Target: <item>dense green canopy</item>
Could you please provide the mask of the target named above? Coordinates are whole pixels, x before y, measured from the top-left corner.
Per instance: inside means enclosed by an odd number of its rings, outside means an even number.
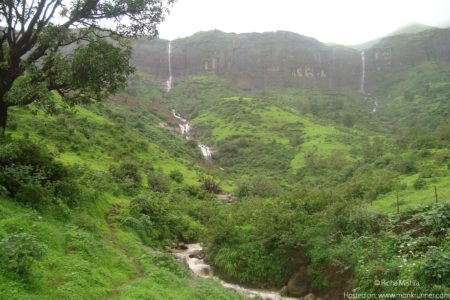
[[[144,35],[157,36],[157,26],[164,18],[167,12],[167,8],[174,0],[75,0],[71,1],[55,0],[7,0],[0,3],[0,127],[6,128],[8,106],[23,105],[49,97],[49,92],[55,90],[68,99],[75,101],[90,98],[100,99],[124,86],[127,77],[133,70],[129,65],[130,51],[123,38]]]

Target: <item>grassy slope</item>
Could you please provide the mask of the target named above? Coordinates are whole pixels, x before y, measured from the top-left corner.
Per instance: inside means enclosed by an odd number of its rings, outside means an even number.
[[[170,299],[241,299],[238,295],[223,288],[216,282],[191,278],[184,267],[166,254],[152,252],[133,234],[123,229],[112,221],[106,221],[104,215],[109,209],[113,201],[104,199],[82,210],[74,212],[69,220],[58,220],[19,205],[3,197],[0,201],[0,233],[25,232],[35,235],[40,242],[48,246],[48,254],[33,270],[34,279],[31,283],[12,279],[0,274],[0,296],[5,299]],[[173,262],[166,264],[160,262],[164,259]]]
[[[169,118],[168,116],[160,115],[149,109],[134,112],[123,106],[109,103],[109,115],[103,111],[106,108],[93,107],[89,109],[81,107],[76,107],[69,117],[64,113],[53,117],[39,110],[30,109],[36,112],[31,114],[29,108],[14,108],[11,117],[14,129],[9,132],[14,137],[22,137],[26,135],[37,141],[45,141],[48,147],[56,153],[61,161],[70,164],[88,164],[91,168],[101,171],[105,171],[113,164],[125,156],[136,157],[146,164],[168,171],[177,169],[182,172],[188,183],[193,184],[197,182],[197,172],[201,172],[200,168],[190,162],[199,157],[197,152],[186,144],[184,140],[164,129],[158,127],[158,117]]]
[[[450,71],[444,69],[434,62],[429,62],[420,65],[401,73],[392,75],[373,93],[379,98],[380,106],[377,119],[388,129],[399,132],[412,128],[417,131],[428,132],[435,127],[441,122],[450,119]]]
[[[418,151],[399,148],[394,144],[395,136],[393,130],[400,131],[408,127],[410,121],[429,126],[428,131],[433,130],[437,123],[448,118],[447,98],[448,83],[446,73],[431,63],[427,63],[403,74],[396,75],[374,94],[379,98],[380,107],[376,114],[372,113],[373,103],[353,91],[299,90],[294,89],[269,91],[258,93],[243,92],[233,89],[223,80],[215,77],[199,76],[189,78],[174,88],[171,97],[174,106],[192,119],[197,137],[204,142],[217,148],[216,162],[226,168],[230,176],[235,178],[243,174],[252,176],[256,174],[268,175],[282,181],[291,178],[295,171],[305,166],[305,155],[312,152],[323,158],[336,151],[342,153],[347,161],[355,163],[362,160],[364,148],[369,146],[368,142],[376,137],[383,138],[387,144],[385,151],[394,153],[397,157],[415,157],[417,171],[412,174],[400,174],[398,178],[401,188],[399,193],[401,200],[402,209],[423,204],[428,204],[434,201],[434,185],[438,190],[441,200],[449,198],[449,172],[445,164],[437,163],[437,157],[443,155],[445,149],[430,149],[431,155],[424,159]],[[384,212],[395,212],[396,190],[377,197],[371,205]],[[431,178],[426,178],[427,185],[421,189],[416,189],[412,186],[419,176],[428,169],[435,170]],[[404,90],[412,91],[414,105],[408,100],[404,100]],[[343,125],[346,116],[352,118],[353,128]],[[423,85],[427,83],[431,85],[424,95]]]
[[[117,210],[129,204],[130,197],[116,192],[103,191],[93,203],[86,203],[81,207],[70,212],[68,217],[56,218],[53,211],[37,211],[23,206],[4,196],[0,197],[0,236],[17,232],[25,232],[35,235],[39,242],[48,245],[48,254],[44,260],[35,265],[31,283],[0,274],[0,298],[15,299],[209,299],[241,299],[238,295],[223,288],[216,282],[191,278],[187,273],[185,267],[175,261],[171,255],[155,252],[144,246],[137,235],[119,224],[116,217]],[[197,184],[198,176],[206,172],[192,161],[199,158],[198,150],[188,145],[185,140],[160,128],[158,122],[170,118],[161,110],[127,107],[109,103],[104,106],[94,106],[76,109],[76,113],[53,115],[44,114],[40,109],[16,108],[11,111],[10,134],[14,137],[27,136],[31,139],[46,144],[65,165],[80,165],[86,169],[92,169],[94,174],[100,174],[127,157],[134,157],[141,165],[141,173],[151,166],[168,171],[178,169],[184,174],[185,184]],[[174,187],[180,185],[172,181]]]
[[[402,73],[393,75],[386,80],[385,84],[379,87],[375,93],[380,101],[380,108],[377,116],[380,123],[385,124],[385,127],[401,136],[406,136],[412,139],[419,139],[422,135],[430,136],[437,125],[450,119],[450,73],[433,62],[428,62]],[[408,186],[398,194],[402,208],[433,203],[435,199],[434,189],[436,185],[438,192],[438,197],[441,201],[450,200],[450,173],[448,165],[436,162],[438,157],[450,153],[448,148],[441,149],[430,149],[428,157],[420,157],[417,161],[419,173],[401,177],[401,184]],[[393,212],[396,208],[396,193],[392,192],[374,201],[374,206],[385,212]],[[425,179],[427,183],[423,189],[415,190],[412,186],[419,176],[420,170],[432,170],[430,177]],[[414,152],[403,149],[405,156]]]
[[[358,95],[349,91],[336,92],[315,90],[281,90],[258,93],[243,92],[234,89],[224,80],[216,77],[196,76],[187,79],[172,90],[170,97],[175,108],[192,120],[197,137],[204,142],[218,148],[217,161],[225,167],[249,174],[261,173],[274,174],[287,171],[291,174],[304,165],[304,154],[313,151],[322,155],[327,155],[334,151],[342,151],[351,162],[361,156],[353,148],[358,146],[372,134],[365,130],[348,128],[341,124],[346,112],[352,111],[356,114],[363,114],[369,119],[370,104]],[[236,160],[229,162],[221,158],[221,147],[227,145],[236,145],[240,148]],[[278,159],[275,163],[267,165],[253,161],[249,163],[250,155],[260,162]],[[238,145],[242,140],[246,140],[248,147]],[[261,154],[261,149],[268,150]],[[271,169],[272,165],[277,170]]]

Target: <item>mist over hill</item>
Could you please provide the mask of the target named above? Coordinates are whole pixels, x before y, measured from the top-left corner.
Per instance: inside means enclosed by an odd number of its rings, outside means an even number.
[[[275,32],[239,34],[226,33],[217,31],[201,32],[189,37],[172,41],[172,71],[175,84],[190,75],[217,75],[230,80],[239,88],[249,90],[279,87],[310,87],[359,89],[361,86],[363,63],[360,51],[347,46],[327,45],[312,38],[281,31]],[[446,67],[450,61],[450,34],[448,29],[432,29],[410,34],[398,34],[384,38],[365,50],[365,89],[370,92],[387,76],[432,60]],[[139,69],[155,76],[161,84],[168,79],[168,40],[139,40],[134,47],[135,51],[134,62]],[[420,25],[413,28],[405,28],[397,33],[419,31]]]

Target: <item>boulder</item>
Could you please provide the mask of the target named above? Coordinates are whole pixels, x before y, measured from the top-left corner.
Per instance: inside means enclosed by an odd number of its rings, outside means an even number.
[[[186,243],[180,242],[177,247],[179,249],[183,250],[187,250],[188,248],[189,247],[185,244]]]
[[[317,300],[316,296],[312,293],[311,293],[307,294],[307,295],[303,297],[303,300]]]
[[[307,274],[298,272],[292,276],[288,282],[287,287],[287,292],[289,296],[294,297],[301,297],[307,295],[308,291],[309,291]]]
[[[189,251],[189,254],[188,252],[190,258],[197,258],[202,259],[204,256],[202,249],[195,249],[191,251]]]
[[[284,297],[288,296],[288,288],[287,286],[283,286],[279,293],[282,297]]]

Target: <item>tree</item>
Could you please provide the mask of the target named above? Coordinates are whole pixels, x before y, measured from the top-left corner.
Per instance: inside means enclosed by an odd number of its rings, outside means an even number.
[[[0,127],[3,133],[6,127],[8,108],[15,105],[27,105],[35,101],[44,101],[52,98],[52,91],[56,91],[72,104],[83,100],[94,99],[100,100],[122,88],[126,82],[126,77],[132,73],[133,69],[128,63],[132,52],[126,42],[128,37],[145,36],[153,37],[158,34],[156,26],[165,18],[168,6],[176,0],[5,0],[0,1]]]

